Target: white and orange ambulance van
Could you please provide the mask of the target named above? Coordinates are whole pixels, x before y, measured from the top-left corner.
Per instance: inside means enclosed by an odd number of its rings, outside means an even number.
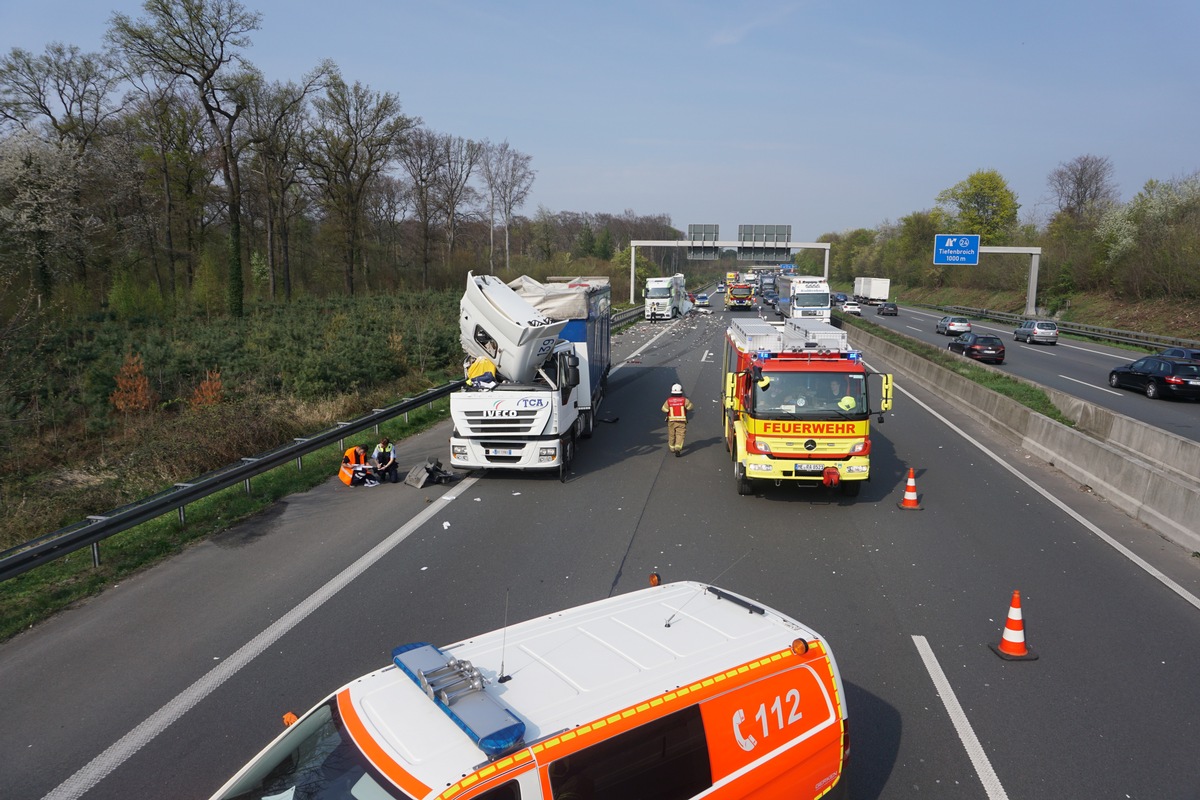
[[[732,592],[696,582],[662,584],[558,612],[443,647],[418,642],[395,648],[391,665],[349,683],[293,723],[214,795],[212,800],[425,800],[615,800],[707,798],[847,798],[848,739],[844,690],[834,657],[820,635],[791,618]]]

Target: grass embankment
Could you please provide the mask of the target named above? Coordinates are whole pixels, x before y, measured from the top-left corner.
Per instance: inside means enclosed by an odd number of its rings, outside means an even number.
[[[1037,303],[1045,312],[1045,318],[1060,322],[1111,328],[1181,338],[1200,339],[1200,308],[1164,299],[1139,301],[1104,295],[1076,295],[1068,297],[1045,297]],[[979,289],[910,287],[893,285],[893,296],[898,302],[931,306],[961,306],[1023,315],[1026,296],[1024,291],[992,291]]]
[[[189,504],[185,510],[186,524],[181,525],[175,511],[104,540],[100,543],[101,563],[95,568],[90,547],[79,550],[0,584],[0,642],[61,610],[98,593],[134,573],[182,551],[188,545],[229,527],[266,509],[281,498],[308,490],[329,480],[336,472],[342,455],[335,445],[307,454],[299,471],[294,464],[283,465],[250,480],[250,493],[240,484]],[[380,426],[381,434],[397,441],[426,429],[448,417],[448,400],[443,400],[409,413],[407,422],[401,417]],[[347,446],[360,442],[367,445],[373,434],[347,438]]]
[[[1036,412],[1069,426],[1074,426],[1074,422],[1063,415],[1042,390],[949,352],[854,316],[837,313],[842,323],[857,327],[868,333],[905,349],[957,374],[1018,402]]]

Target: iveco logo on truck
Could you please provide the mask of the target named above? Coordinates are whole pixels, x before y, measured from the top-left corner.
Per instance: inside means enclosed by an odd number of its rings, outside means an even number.
[[[484,417],[493,418],[507,418],[516,417],[518,414],[516,410],[496,409],[486,410],[482,413]]]

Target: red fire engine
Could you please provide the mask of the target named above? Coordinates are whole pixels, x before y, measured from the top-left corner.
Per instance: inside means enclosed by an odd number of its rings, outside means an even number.
[[[737,492],[743,495],[753,494],[755,481],[801,481],[839,488],[844,495],[856,496],[863,482],[870,478],[870,415],[877,412],[879,423],[892,404],[892,374],[868,372],[858,352],[850,349],[846,332],[824,323],[793,319],[776,325],[761,319],[734,319],[727,331],[724,356],[723,410],[726,444],[732,455]],[[871,410],[868,374],[881,375],[878,408]]]

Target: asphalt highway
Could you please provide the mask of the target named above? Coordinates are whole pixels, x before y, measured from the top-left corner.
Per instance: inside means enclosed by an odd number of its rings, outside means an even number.
[[[639,323],[613,340],[619,360],[594,438],[582,442],[566,484],[549,475],[498,472],[468,476],[450,486],[347,488],[335,479],[205,542],[0,646],[0,784],[5,798],[205,798],[281,729],[281,714],[300,713],[345,683],[388,662],[391,648],[409,641],[455,642],[511,621],[642,587],[649,573],[712,583],[756,598],[810,624],[829,641],[848,687],[853,798],[1195,798],[1200,777],[1195,666],[1200,660],[1200,562],[1024,453],[900,374],[895,409],[873,428],[873,479],[856,499],[785,485],[738,497],[722,433],[719,401],[723,312],[663,324]],[[668,454],[661,404],[674,382],[682,383],[697,408],[682,459]],[[1040,659],[1011,663],[995,656],[1013,590],[1021,592],[1027,641]],[[447,460],[449,424],[401,443],[401,469],[434,456]],[[898,509],[912,467],[923,510]],[[1008,468],[1025,465],[1029,483]],[[872,368],[888,368],[867,352]]]

